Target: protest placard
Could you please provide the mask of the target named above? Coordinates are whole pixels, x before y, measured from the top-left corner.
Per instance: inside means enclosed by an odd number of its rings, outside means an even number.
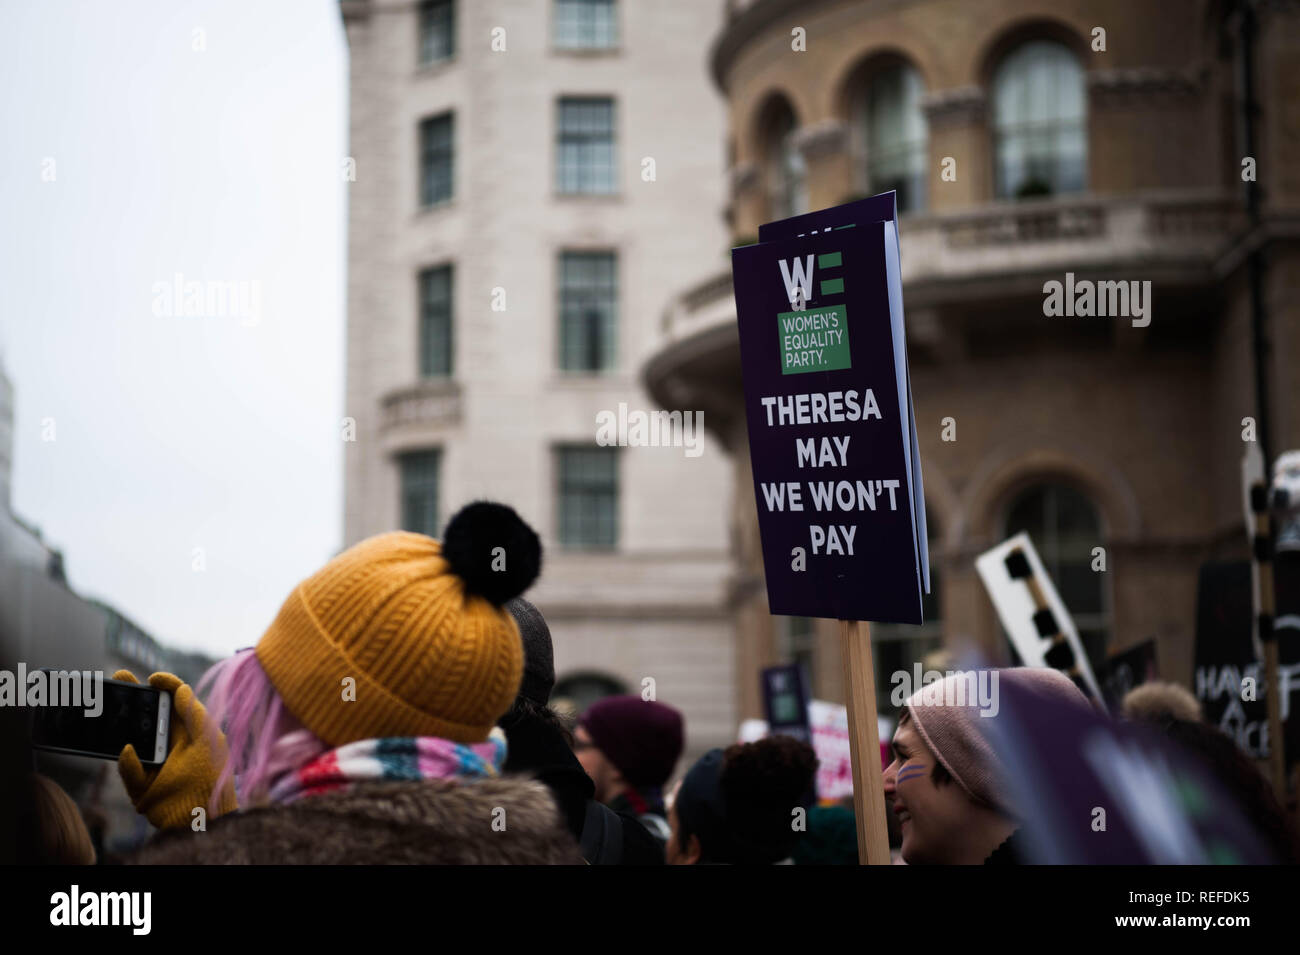
[[[1158,678],[1156,642],[1153,638],[1124,651],[1110,654],[1098,672],[1099,685],[1108,708],[1117,713],[1121,711],[1124,697],[1135,688]]]
[[[765,716],[771,733],[790,736],[805,742],[810,742],[809,711],[809,694],[806,674],[799,663],[765,668],[761,674]]]
[[[906,351],[895,195],[891,193],[762,226],[757,244],[732,250],[750,452],[770,613],[840,619],[860,859],[868,863],[889,864],[869,626],[864,621],[921,624],[923,593],[929,589],[924,497]]]
[[[1105,701],[1071,616],[1060,597],[1027,533],[1022,532],[981,554],[976,560],[976,568],[1011,642],[1024,665],[1032,667],[1051,667],[1063,671],[1100,705],[1105,706]]]
[[[920,624],[922,592],[928,589],[928,556],[924,532],[924,505],[902,321],[896,226],[890,221],[852,222],[732,250],[751,458],[770,609],[777,614]]]

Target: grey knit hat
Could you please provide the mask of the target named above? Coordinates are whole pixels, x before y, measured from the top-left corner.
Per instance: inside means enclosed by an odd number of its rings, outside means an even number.
[[[968,679],[975,671],[950,674],[914,692],[904,705],[911,714],[917,731],[933,754],[968,795],[977,803],[1014,816],[1017,811],[1009,792],[1005,765],[986,732],[987,724],[976,705],[952,705],[952,700],[963,698],[955,689],[956,682]],[[1074,703],[1085,708],[1090,706],[1087,698],[1066,675],[1054,669],[1020,667],[993,670],[1003,684]]]
[[[505,606],[515,620],[520,630],[524,652],[524,671],[518,695],[529,699],[541,705],[548,703],[555,681],[552,640],[546,621],[538,609],[528,600],[518,597],[508,601]]]

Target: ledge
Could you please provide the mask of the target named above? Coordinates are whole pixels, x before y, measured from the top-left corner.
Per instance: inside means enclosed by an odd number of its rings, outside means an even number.
[[[823,157],[841,152],[845,149],[848,141],[848,126],[844,121],[837,118],[829,118],[800,128],[795,135],[795,144],[807,161],[814,162]]]
[[[454,378],[441,379],[430,379],[386,393],[381,400],[381,430],[385,433],[414,426],[444,428],[458,424],[461,418],[462,404],[461,386]]]
[[[1017,294],[1033,294],[1047,278],[1106,270],[1155,277],[1161,282],[1193,288],[1214,282],[1231,250],[1240,244],[1246,217],[1238,200],[1222,192],[1167,191],[1125,196],[1087,196],[992,203],[956,213],[904,216],[901,220],[902,274],[908,311],[918,315],[917,344],[927,341],[928,310],[940,305],[998,299]],[[640,372],[650,394],[665,407],[686,405],[708,409],[710,426],[727,443],[728,414],[722,392],[739,388],[739,349],[731,271],[725,268],[679,292],[661,315],[659,336]]]
[[[1136,195],[1060,197],[1022,201],[1000,201],[966,212],[905,217],[901,220],[902,274],[905,287],[928,283],[1027,277],[1100,268],[1159,269],[1163,275],[1178,274],[1191,281],[1207,277],[1213,265],[1245,223],[1240,203],[1224,192],[1170,191]]]
[[[966,86],[957,88],[930,92],[923,96],[921,105],[930,128],[937,128],[949,125],[971,124],[982,122],[987,108],[987,95],[984,89],[978,86]]]

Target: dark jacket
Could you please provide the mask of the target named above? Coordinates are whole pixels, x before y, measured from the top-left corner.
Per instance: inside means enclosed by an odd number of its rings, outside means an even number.
[[[140,864],[584,864],[581,855],[544,784],[519,777],[463,781],[443,780],[359,783],[349,790],[304,797],[292,803],[238,812],[212,820],[205,833],[183,829],[164,832],[142,848],[130,862]]]
[[[582,844],[587,861],[593,864],[662,865],[665,860],[664,846],[633,814],[605,808],[594,802],[594,785],[558,728],[552,722],[512,711],[498,721],[508,740],[505,768],[512,772],[528,772],[550,788],[573,836]]]
[[[1027,864],[1025,838],[1021,829],[1015,829],[984,861],[983,865],[1022,865]]]
[[[583,769],[558,725],[550,720],[512,710],[497,722],[507,737],[507,753],[503,768],[506,772],[527,774],[541,781],[551,790],[569,829],[577,840],[583,831],[587,803],[593,798],[594,785]]]

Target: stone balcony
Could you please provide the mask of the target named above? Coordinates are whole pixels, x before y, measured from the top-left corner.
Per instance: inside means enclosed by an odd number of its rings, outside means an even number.
[[[1244,229],[1244,215],[1237,201],[1216,193],[1128,197],[1095,197],[999,203],[960,213],[903,217],[901,221],[902,275],[909,300],[924,287],[971,281],[983,283],[1028,282],[1032,284],[1068,271],[1079,273],[1113,270],[1138,278],[1148,270],[1190,281],[1210,278],[1235,237]],[[735,321],[730,273],[727,269],[676,295],[661,316],[661,348]]]
[[[902,273],[909,316],[917,319],[919,334],[931,308],[1041,296],[1043,281],[1072,273],[1118,279],[1150,279],[1160,287],[1177,286],[1192,289],[1217,282],[1226,255],[1246,225],[1240,205],[1232,196],[1217,192],[1164,192],[1132,196],[1089,196],[994,203],[955,213],[907,216],[901,220]],[[739,388],[739,353],[731,275],[727,268],[673,297],[662,315],[658,345],[642,370],[647,389],[666,407],[690,406],[713,409],[713,428],[726,444],[729,419],[724,391]]]
[[[380,400],[380,426],[385,446],[390,450],[399,450],[409,444],[423,444],[432,436],[458,426],[462,417],[462,394],[460,384],[453,379],[430,379],[387,392]]]
[[[1044,278],[1066,273],[1116,273],[1113,277],[1142,278],[1184,284],[1207,280],[1231,241],[1244,228],[1244,215],[1237,200],[1220,192],[1171,192],[1134,196],[1061,198],[992,204],[960,213],[904,217],[901,222],[902,274],[909,301],[918,304],[940,303],[955,296],[995,297],[1041,284]]]

